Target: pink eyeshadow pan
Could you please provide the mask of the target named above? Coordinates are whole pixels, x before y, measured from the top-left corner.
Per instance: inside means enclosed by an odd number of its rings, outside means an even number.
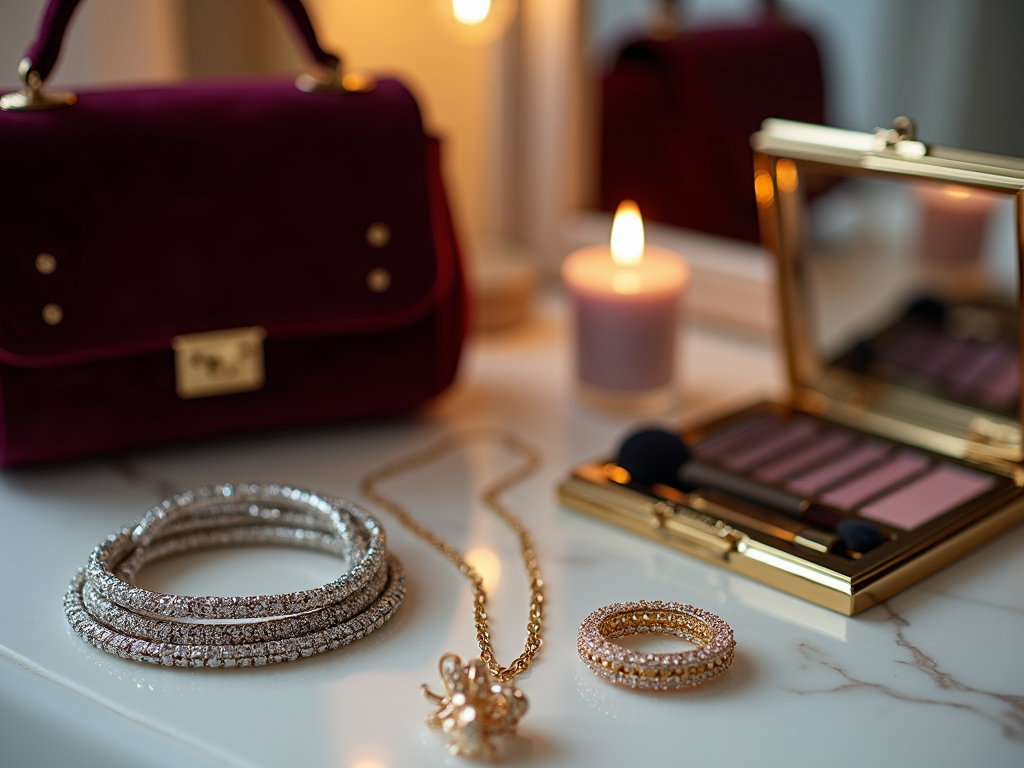
[[[908,452],[903,452],[884,464],[824,494],[821,498],[824,503],[842,509],[850,509],[870,497],[926,469],[929,463],[925,456]]]
[[[937,378],[950,367],[957,358],[967,350],[969,342],[963,339],[948,339],[943,335],[933,349],[934,353],[919,370],[922,374],[931,379]]]
[[[979,395],[983,403],[997,407],[1004,407],[1012,404],[1019,395],[1020,391],[1019,368],[1016,355],[1011,351],[1004,352],[1004,358],[996,369],[991,372],[986,382],[981,386]]]
[[[788,489],[803,495],[815,494],[847,476],[870,465],[884,457],[890,450],[888,446],[874,442],[864,442],[831,463],[799,476],[788,483]]]
[[[719,460],[723,467],[735,471],[744,471],[772,458],[781,452],[794,448],[815,436],[819,431],[817,425],[809,421],[798,420],[787,422],[780,422],[774,432],[758,442],[753,442],[737,452],[722,456]]]
[[[910,531],[990,489],[996,483],[993,477],[952,465],[943,465],[883,498],[864,507],[858,512],[861,516]]]
[[[735,425],[724,428],[693,446],[694,453],[704,459],[714,459],[735,449],[746,445],[751,441],[756,442],[763,435],[767,435],[778,428],[780,421],[770,416],[763,416]]]
[[[954,391],[960,394],[965,393],[976,386],[987,374],[989,369],[1001,359],[1004,353],[1004,347],[998,344],[982,344],[976,342],[976,353],[967,364],[961,364],[950,369],[946,376]]]
[[[833,432],[803,448],[787,455],[762,467],[755,472],[755,478],[769,482],[780,482],[800,472],[812,464],[816,464],[845,448],[852,443],[854,438],[851,434],[843,432]]]

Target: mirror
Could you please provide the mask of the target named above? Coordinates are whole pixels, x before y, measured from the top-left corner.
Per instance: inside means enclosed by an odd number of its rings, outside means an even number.
[[[835,180],[831,190],[806,203],[807,231],[802,260],[813,344],[826,373],[836,368],[996,415],[1014,419],[1018,413],[1021,386],[1018,356],[1018,265],[1012,196],[928,180],[902,181],[872,178],[850,177]]]

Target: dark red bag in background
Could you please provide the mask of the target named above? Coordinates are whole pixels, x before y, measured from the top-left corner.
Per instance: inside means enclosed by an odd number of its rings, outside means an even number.
[[[806,31],[780,21],[769,11],[755,26],[681,32],[666,39],[641,39],[625,46],[602,82],[601,131],[601,210],[613,211],[622,199],[635,199],[646,219],[759,243],[749,138],[767,117],[775,117],[824,124],[824,88],[817,45]]]
[[[462,271],[440,174],[437,143],[424,134],[416,101],[399,82],[383,81],[364,93],[333,87],[306,93],[290,82],[256,81],[81,93],[72,107],[0,112],[0,434],[0,465],[36,462],[239,431],[408,412],[446,388],[455,376],[465,329]],[[36,87],[50,73],[76,0],[51,0],[22,74]],[[319,62],[331,67],[338,60],[320,49],[300,1],[282,0]]]

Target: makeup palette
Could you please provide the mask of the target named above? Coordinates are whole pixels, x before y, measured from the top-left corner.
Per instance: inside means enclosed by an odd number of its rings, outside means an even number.
[[[782,403],[764,402],[686,429],[643,429],[625,436],[613,454],[576,467],[558,491],[568,506],[847,615],[854,615],[906,588],[1024,518],[1024,455],[1021,444],[1020,262],[1024,247],[1024,161],[928,146],[914,140],[905,128],[866,134],[770,119],[754,137],[755,177],[763,243],[776,257],[790,396]],[[803,188],[811,176],[839,177],[831,192],[809,203]],[[986,205],[957,206],[981,195]],[[950,236],[961,218],[964,236]]]

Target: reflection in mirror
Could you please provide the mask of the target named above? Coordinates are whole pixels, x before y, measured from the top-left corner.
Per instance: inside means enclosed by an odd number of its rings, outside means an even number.
[[[876,179],[844,178],[828,193],[810,202],[805,281],[818,358],[832,366],[997,415],[1015,418],[1019,407],[1020,381],[1018,358],[1018,284],[1013,197],[930,181],[907,183]]]

